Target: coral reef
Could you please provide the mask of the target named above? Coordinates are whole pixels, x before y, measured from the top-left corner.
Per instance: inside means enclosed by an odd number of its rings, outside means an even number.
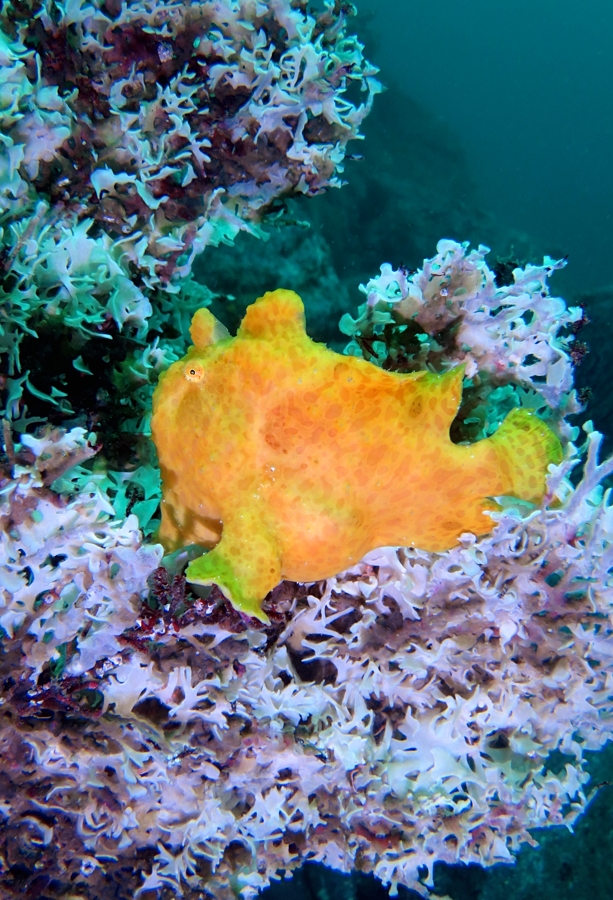
[[[302,222],[287,216],[284,227],[272,230],[266,244],[266,253],[262,255],[260,242],[247,233],[240,233],[232,246],[221,246],[205,251],[194,263],[194,278],[202,278],[214,293],[209,306],[212,313],[226,325],[232,334],[236,333],[248,305],[274,286],[290,285],[303,299],[309,324],[309,336],[314,340],[325,343],[334,350],[342,351],[347,341],[338,330],[338,323],[342,315],[354,305],[350,297],[355,290],[355,283],[351,283],[351,292],[332,263],[330,245],[317,227],[310,227],[303,211],[311,210],[314,200],[301,206]]]
[[[491,212],[494,199],[480,190],[478,173],[466,155],[463,138],[442,119],[437,108],[427,108],[415,101],[411,91],[411,78],[408,74],[405,86],[388,82],[363,125],[364,141],[354,146],[362,159],[358,164],[346,167],[346,184],[342,191],[324,194],[304,206],[303,217],[310,220],[329,245],[332,261],[345,287],[353,298],[356,283],[366,282],[385,260],[397,268],[402,265],[417,269],[432,252],[441,236],[461,236],[476,247],[485,234],[495,256],[512,255],[522,263],[541,258],[546,254],[564,256],[564,250],[558,250],[529,232],[530,222],[524,221],[522,231]],[[373,54],[380,39],[374,22],[360,21],[360,34]],[[354,311],[354,299],[342,312]],[[330,331],[335,335],[339,316]]]
[[[570,426],[565,417],[579,406],[572,388],[572,334],[580,316],[549,296],[544,279],[554,264],[492,275],[479,252],[446,242],[422,270],[404,281],[387,271],[367,288],[375,299],[358,316],[349,353],[361,353],[388,369],[444,371],[461,357],[473,366],[472,416],[460,409],[457,437],[492,432],[508,408],[524,406],[546,416],[565,444],[565,459],[550,469],[546,501],[539,508],[505,500],[490,536],[464,534],[456,547],[438,554],[415,548],[382,547],[336,577],[312,584],[281,583],[264,601],[268,625],[234,611],[216,586],[195,594],[183,576],[190,550],[163,557],[160,546],[142,541],[137,522],[149,523],[158,499],[152,473],[120,479],[97,466],[96,437],[80,429],[21,436],[15,445],[7,427],[0,498],[3,527],[0,782],[2,786],[2,884],[9,894],[57,893],[66,887],[83,897],[253,897],[265,885],[310,859],[347,872],[356,867],[393,886],[405,884],[427,894],[435,861],[507,862],[537,827],[573,822],[586,805],[585,751],[600,749],[612,735],[613,521],[606,481],[613,473],[613,461],[599,462],[600,434]],[[394,311],[408,297],[412,306]]]
[[[85,460],[95,453],[81,428],[63,434],[55,432],[39,439],[23,434],[19,455],[14,457],[13,478],[4,484],[2,509],[3,590],[12,598],[0,616],[0,627],[9,638],[20,632],[27,632],[33,639],[25,654],[24,662],[36,676],[54,659],[53,669],[64,671],[68,647],[78,647],[79,663],[68,668],[73,675],[92,669],[99,661],[115,655],[122,648],[116,639],[133,621],[130,604],[140,596],[144,582],[162,556],[158,545],[142,545],[137,514],[122,515],[121,500],[114,510],[107,493],[103,493],[94,474],[83,468],[77,473],[73,468],[77,460]],[[77,492],[70,491],[72,484],[62,471],[68,464],[74,477],[80,474],[83,482]],[[160,499],[157,495],[151,503],[156,509]]]
[[[513,256],[519,265],[552,252],[551,247],[511,227],[485,211],[470,168],[459,146],[458,136],[445,126],[437,114],[422,107],[392,84],[387,84],[362,125],[364,141],[349,146],[358,150],[359,159],[345,167],[343,191],[328,191],[306,202],[288,200],[289,214],[283,221],[286,227],[272,230],[263,254],[260,242],[246,231],[238,235],[233,245],[207,249],[194,263],[194,275],[220,296],[212,300],[211,310],[235,333],[247,307],[256,297],[277,286],[290,285],[304,300],[310,336],[341,352],[346,341],[337,327],[342,314],[355,311],[357,283],[366,283],[384,258],[396,269],[403,265],[415,269],[430,255],[441,235],[461,235],[477,245],[480,237],[486,234],[494,256]],[[369,48],[371,38],[367,20],[359,22],[360,34]]]

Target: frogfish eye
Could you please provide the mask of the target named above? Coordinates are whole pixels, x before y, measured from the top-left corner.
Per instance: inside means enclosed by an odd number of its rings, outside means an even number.
[[[200,382],[204,376],[204,368],[198,361],[188,362],[184,368],[184,375],[187,380],[191,382]]]

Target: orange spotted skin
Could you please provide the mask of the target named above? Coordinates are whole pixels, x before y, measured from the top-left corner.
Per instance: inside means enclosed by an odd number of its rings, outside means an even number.
[[[463,368],[457,368],[442,376],[426,372],[406,375],[387,372],[361,359],[339,355],[306,336],[303,304],[295,292],[279,290],[266,294],[249,307],[236,338],[228,337],[207,309],[196,312],[191,330],[194,347],[162,376],[154,396],[152,430],[160,461],[164,493],[160,539],[169,551],[193,542],[212,549],[187,567],[187,580],[203,584],[217,583],[237,608],[265,620],[259,602],[280,580],[315,581],[335,574],[358,562],[367,551],[386,545],[416,546],[433,552],[452,548],[462,532],[489,533],[494,522],[485,512],[495,507],[492,497],[509,494],[538,503],[544,494],[547,466],[561,458],[559,441],[542,421],[524,410],[514,410],[492,437],[471,445],[455,445],[448,434],[461,399]]]

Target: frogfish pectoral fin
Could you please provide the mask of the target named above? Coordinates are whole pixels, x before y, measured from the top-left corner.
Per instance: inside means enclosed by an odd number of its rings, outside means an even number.
[[[268,624],[269,618],[261,607],[261,600],[281,581],[281,566],[276,542],[270,531],[254,516],[244,510],[242,515],[224,522],[221,540],[214,549],[190,563],[185,574],[187,582],[204,585],[217,584],[226,597],[237,610]]]

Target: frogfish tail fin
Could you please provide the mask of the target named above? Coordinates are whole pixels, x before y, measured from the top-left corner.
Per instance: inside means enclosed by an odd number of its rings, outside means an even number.
[[[549,464],[559,464],[563,457],[562,447],[556,435],[539,417],[525,409],[515,408],[509,413],[496,432],[489,439],[496,450],[501,468],[510,481],[509,493],[520,499],[535,503],[539,503],[546,492],[546,477]]]

